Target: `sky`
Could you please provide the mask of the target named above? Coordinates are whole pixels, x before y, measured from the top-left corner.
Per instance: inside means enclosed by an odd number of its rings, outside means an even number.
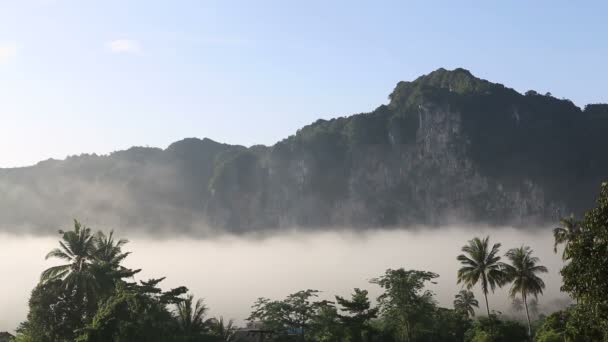
[[[578,106],[608,101],[606,89],[608,44],[607,2],[537,1],[310,1],[96,0],[0,0],[0,167],[26,166],[50,158],[60,158],[85,152],[103,154],[133,146],[164,146],[186,137],[206,137],[234,145],[272,144],[319,118],[329,118],[369,111],[384,103],[398,80],[410,80],[439,68],[466,67],[477,76],[512,87],[521,92],[532,89],[573,100]]]

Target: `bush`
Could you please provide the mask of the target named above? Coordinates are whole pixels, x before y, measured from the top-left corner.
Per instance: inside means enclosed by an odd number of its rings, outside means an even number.
[[[515,321],[501,320],[494,315],[489,318],[483,317],[473,323],[473,327],[468,330],[465,335],[465,341],[470,342],[502,342],[525,341],[528,339],[525,327],[520,323]]]
[[[535,339],[536,342],[562,342],[564,341],[564,337],[560,334],[556,332],[551,330],[546,330],[548,331],[543,331],[538,334]]]

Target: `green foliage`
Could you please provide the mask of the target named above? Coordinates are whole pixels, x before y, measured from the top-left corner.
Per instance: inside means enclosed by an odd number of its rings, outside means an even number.
[[[570,317],[571,308],[566,310],[558,311],[546,317],[536,332],[535,341],[546,341],[544,342],[554,341],[556,336],[560,338],[558,341],[562,342],[568,337],[567,332],[567,324]]]
[[[10,342],[36,342],[36,340],[30,336],[28,335],[23,334],[19,334],[13,338]]]
[[[91,323],[86,326],[77,340],[79,342],[94,342],[111,341],[122,342],[140,340],[153,342],[172,341],[204,341],[205,333],[200,316],[196,316],[192,308],[192,296],[182,300],[179,296],[187,291],[184,287],[164,292],[156,285],[163,279],[154,279],[140,284],[127,284],[120,286],[116,293],[101,305]],[[178,314],[175,318],[168,309],[167,304],[178,304]],[[184,317],[190,312],[191,317]]]
[[[341,341],[347,338],[347,333],[346,328],[341,321],[336,308],[328,303],[324,303],[326,304],[321,306],[320,307],[312,322],[311,327],[312,334],[311,339],[320,342],[326,342]]]
[[[573,312],[574,316],[588,317],[599,323],[599,327],[605,338],[608,338],[608,289],[608,183],[603,183],[600,192],[596,207],[586,213],[577,234],[568,238],[568,253],[565,255],[567,262],[561,271],[563,282],[562,290],[567,292],[578,301],[577,311]],[[582,318],[578,321],[585,322]]]
[[[252,312],[247,321],[254,322],[262,322],[265,328],[275,331],[279,335],[298,335],[302,339],[309,339],[314,333],[311,328],[321,309],[326,310],[329,303],[325,301],[313,301],[318,295],[319,291],[307,289],[289,295],[283,300],[279,301],[275,301],[265,298],[259,298],[252,307]]]
[[[559,341],[574,342],[599,341],[605,341],[606,339],[602,330],[602,324],[586,305],[579,304],[560,311],[554,312],[543,320],[536,332],[535,341],[555,341],[559,336]]]
[[[38,284],[32,292],[29,302],[30,309],[27,317],[27,321],[20,329],[20,335],[26,336],[37,342],[72,342],[75,336],[75,331],[84,324],[84,313],[85,309],[82,303],[77,298],[74,290],[67,289],[60,280],[50,280],[46,282]]]
[[[380,286],[384,291],[378,298],[380,314],[394,334],[397,341],[413,341],[421,337],[429,334],[436,305],[432,292],[424,289],[426,283],[431,282],[439,276],[435,273],[423,271],[398,269],[396,270],[388,269],[383,276],[373,279],[371,282]]]
[[[494,342],[494,338],[490,333],[483,331],[478,331],[480,332],[476,332],[474,336],[472,337],[471,342]]]
[[[60,247],[51,251],[47,256],[66,260],[67,264],[49,268],[42,274],[40,282],[32,293],[29,303],[28,319],[19,329],[19,339],[41,342],[88,341],[132,341],[136,340],[157,341],[171,341],[176,337],[180,341],[198,341],[203,334],[190,328],[184,329],[183,320],[174,318],[168,306],[177,305],[179,313],[183,313],[185,309],[184,303],[191,303],[191,297],[181,298],[188,290],[183,286],[164,292],[157,286],[164,278],[143,281],[139,284],[126,282],[125,279],[130,278],[140,271],[127,269],[121,264],[130,253],[121,251],[128,241],[123,239],[115,240],[112,232],[107,235],[101,232],[95,234],[88,228],[75,221],[73,230],[61,233]],[[200,316],[195,322],[200,323]]]
[[[340,296],[336,296],[336,303],[341,306],[341,311],[347,313],[347,315],[339,315],[340,320],[349,333],[350,341],[355,342],[363,341],[363,335],[368,333],[370,329],[368,324],[372,319],[377,318],[378,308],[371,308],[371,304],[368,297],[368,291],[355,288],[350,301]]]
[[[126,240],[114,241],[112,232],[107,237],[104,233],[93,234],[90,228],[84,226],[75,219],[73,231],[60,231],[62,238],[59,244],[61,248],[56,248],[47,254],[47,258],[58,258],[68,263],[50,268],[42,273],[40,282],[32,293],[29,303],[28,321],[24,324],[20,338],[28,337],[38,341],[73,341],[76,337],[79,330],[96,315],[100,303],[112,295],[116,284],[121,283],[122,279],[131,277],[138,272],[120,266],[120,262],[124,260],[129,253],[121,253],[121,247],[127,244]]]
[[[473,326],[466,332],[464,341],[469,342],[503,342],[524,341],[528,340],[526,329],[523,325],[518,322],[505,320],[501,320],[494,315],[487,317],[482,317],[473,323]]]
[[[176,322],[173,321],[170,313],[163,302],[156,299],[144,291],[142,286],[134,289],[122,289],[116,294],[105,302],[89,325],[85,327],[84,332],[79,341],[130,341],[138,338],[150,341],[162,341],[177,333]]]
[[[433,325],[431,329],[431,333],[428,339],[430,342],[434,341],[451,342],[460,342],[464,340],[465,333],[472,326],[472,321],[467,316],[467,314],[459,310],[452,310],[444,308],[437,308],[433,316]]]
[[[545,331],[538,333],[535,338],[535,342],[564,342],[564,337],[558,333],[554,331]]]
[[[553,331],[544,331],[542,332],[537,334],[535,338],[535,342],[564,342],[564,337],[558,333]]]
[[[593,341],[608,341],[608,337],[606,334],[606,320],[597,314],[597,310],[589,305],[580,303],[572,308],[570,310],[566,325],[566,335],[570,341],[574,342]]]

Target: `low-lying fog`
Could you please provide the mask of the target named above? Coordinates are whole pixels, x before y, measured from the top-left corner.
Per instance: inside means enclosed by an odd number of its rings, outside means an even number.
[[[459,264],[456,260],[461,248],[471,237],[491,235],[491,242],[502,242],[502,254],[509,248],[525,244],[531,246],[543,264],[549,268],[549,273],[543,276],[547,286],[544,296],[539,299],[541,311],[552,311],[566,304],[567,296],[559,291],[561,280],[558,272],[562,264],[560,257],[553,253],[553,241],[550,229],[530,230],[444,227],[413,230],[369,231],[365,233],[354,233],[346,231],[319,233],[283,233],[263,238],[241,237],[226,237],[203,240],[181,239],[165,240],[128,236],[131,240],[126,249],[134,252],[127,260],[127,266],[144,269],[137,279],[166,276],[164,288],[186,285],[196,297],[203,297],[211,310],[210,316],[222,315],[226,318],[234,318],[240,325],[247,316],[251,305],[257,297],[281,298],[300,289],[317,289],[323,291],[323,297],[330,298],[334,295],[347,295],[356,287],[368,289],[374,298],[379,294],[378,286],[368,283],[371,278],[379,276],[388,268],[398,268],[426,270],[439,273],[438,284],[429,287],[436,293],[440,305],[451,308],[453,297],[461,288],[456,282],[456,274]],[[46,253],[57,245],[57,237],[29,237],[0,234],[0,331],[7,330],[12,331],[26,317],[28,297],[42,270],[56,262],[43,260]],[[490,296],[490,306],[507,314],[511,312],[505,288]],[[482,314],[484,309],[480,289],[475,289]]]

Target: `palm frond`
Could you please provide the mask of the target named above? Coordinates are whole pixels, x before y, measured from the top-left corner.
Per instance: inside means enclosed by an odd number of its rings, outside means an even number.
[[[68,272],[69,272],[71,265],[60,265],[58,266],[54,266],[49,268],[42,272],[40,279],[41,279],[41,282],[45,282],[57,279],[63,279]]]
[[[66,253],[62,250],[58,248],[56,248],[52,250],[45,256],[45,260],[47,260],[51,258],[57,258],[62,259],[67,261],[71,261],[73,257]]]

